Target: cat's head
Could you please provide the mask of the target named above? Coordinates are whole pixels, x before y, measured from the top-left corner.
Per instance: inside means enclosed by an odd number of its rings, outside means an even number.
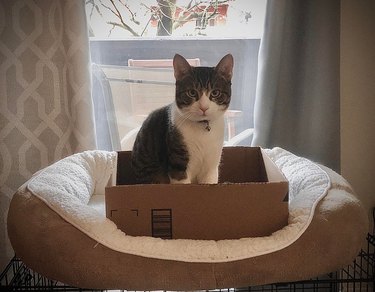
[[[190,66],[187,60],[180,55],[176,54],[173,59],[174,75],[176,79],[176,92],[175,101],[178,109],[184,117],[192,121],[214,120],[224,114],[229,105],[231,98],[231,82],[234,62],[231,54],[225,55],[215,67],[196,67]]]

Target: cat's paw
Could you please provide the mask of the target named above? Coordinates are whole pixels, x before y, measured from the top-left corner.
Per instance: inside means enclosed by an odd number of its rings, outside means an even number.
[[[218,182],[218,171],[217,170],[209,172],[204,175],[197,178],[199,184],[217,184]]]
[[[179,180],[171,178],[170,179],[170,183],[173,184],[190,184],[191,182],[191,180],[187,178]]]

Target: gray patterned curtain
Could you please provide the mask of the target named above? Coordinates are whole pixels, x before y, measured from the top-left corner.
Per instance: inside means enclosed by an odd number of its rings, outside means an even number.
[[[20,0],[14,1],[0,0],[0,215],[0,272],[13,254],[7,235],[6,225],[7,211],[13,194],[32,174],[55,161],[73,153],[95,148],[95,140],[90,91],[89,54],[85,12],[85,1],[69,0]]]

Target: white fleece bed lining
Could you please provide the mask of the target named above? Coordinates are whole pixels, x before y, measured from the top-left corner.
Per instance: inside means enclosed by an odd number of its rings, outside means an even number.
[[[87,151],[70,156],[51,165],[34,176],[27,185],[28,190],[45,203],[65,220],[96,241],[109,248],[124,253],[145,257],[186,262],[200,262],[213,263],[237,261],[278,251],[294,243],[305,232],[312,220],[317,205],[335,185],[336,191],[343,187],[351,188],[344,179],[329,169],[323,168],[307,159],[296,156],[281,148],[274,148],[266,151],[272,160],[281,170],[289,182],[290,201],[289,206],[289,224],[282,229],[266,237],[246,238],[234,240],[190,240],[186,239],[166,240],[149,237],[137,237],[129,236],[119,230],[113,222],[108,219],[98,210],[88,205],[89,200],[93,194],[103,193],[105,184],[115,172],[117,163],[117,152]],[[91,247],[95,248],[97,244]]]

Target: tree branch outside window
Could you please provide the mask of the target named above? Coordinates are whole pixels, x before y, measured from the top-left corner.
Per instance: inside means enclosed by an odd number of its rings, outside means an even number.
[[[209,24],[209,22],[219,16],[226,16],[226,12],[229,0],[214,0],[210,1],[200,0],[190,0],[186,5],[178,5],[176,0],[155,0],[153,5],[147,4],[151,1],[140,1],[138,5],[144,7],[149,19],[145,22],[140,21],[137,16],[138,11],[130,6],[130,1],[122,0],[86,0],[86,4],[90,9],[90,19],[95,12],[103,18],[104,10],[111,15],[111,20],[104,20],[109,27],[109,36],[115,28],[119,28],[128,32],[135,37],[143,36],[150,24],[157,26],[156,36],[171,36],[175,30],[183,26],[189,22],[195,22],[195,30],[199,35]]]

